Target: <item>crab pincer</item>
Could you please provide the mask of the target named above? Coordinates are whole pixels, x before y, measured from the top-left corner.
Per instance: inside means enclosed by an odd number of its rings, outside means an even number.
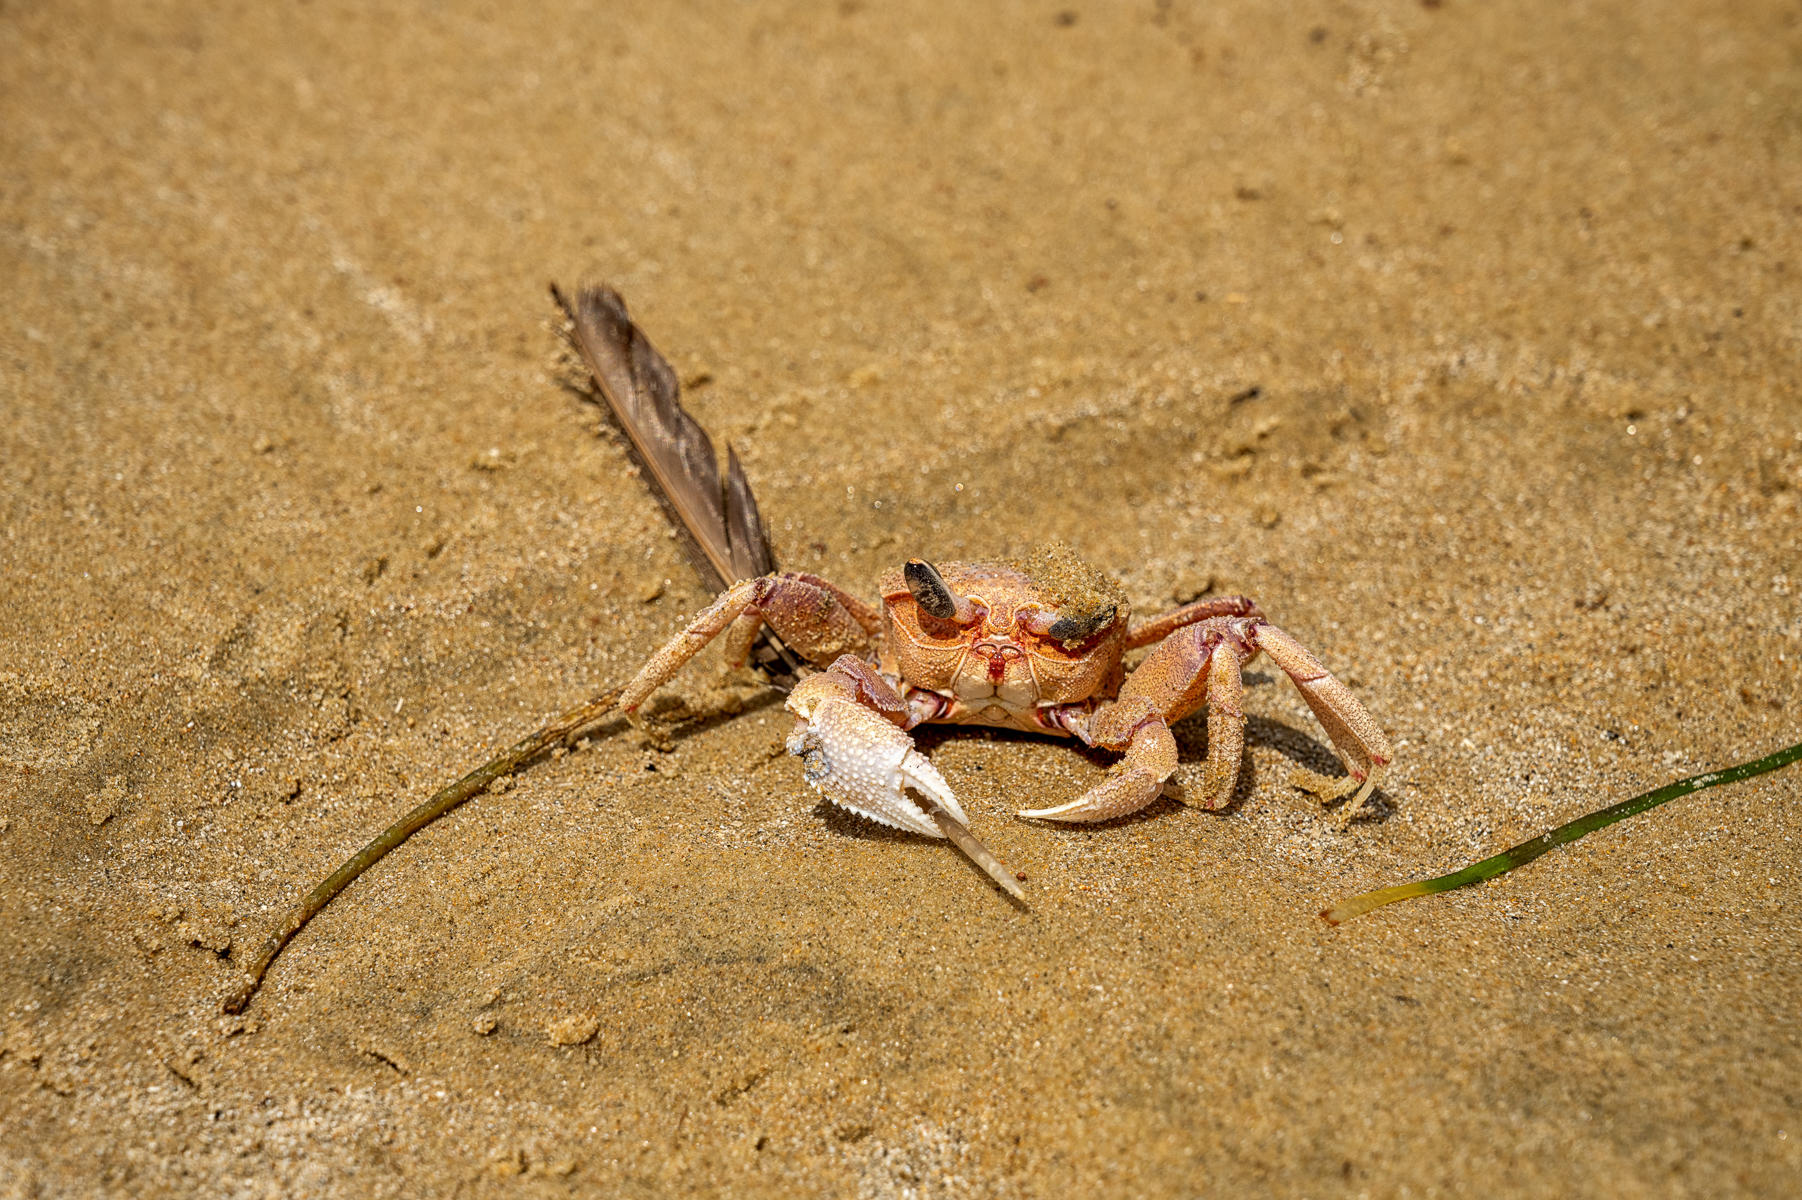
[[[805,780],[831,802],[875,822],[930,837],[949,837],[988,876],[1017,899],[1023,896],[1016,876],[968,830],[968,819],[948,784],[902,728],[906,710],[881,679],[856,659],[846,659],[824,673],[804,680],[791,694],[785,706],[801,719],[785,744],[789,752],[803,759]]]

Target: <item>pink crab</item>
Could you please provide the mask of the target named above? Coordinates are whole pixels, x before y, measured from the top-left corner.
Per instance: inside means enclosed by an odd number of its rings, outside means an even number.
[[[1215,810],[1229,803],[1244,746],[1241,669],[1261,650],[1291,677],[1359,786],[1346,811],[1356,813],[1393,755],[1388,740],[1363,704],[1292,636],[1267,621],[1256,604],[1240,596],[1201,599],[1134,626],[1120,585],[1056,545],[1021,563],[930,563],[916,558],[882,581],[880,611],[816,575],[782,572],[735,583],[649,659],[620,695],[620,705],[635,722],[639,707],[705,645],[724,633],[731,663],[742,666],[764,625],[820,672],[804,678],[785,704],[800,719],[786,747],[804,760],[807,780],[830,800],[871,820],[932,837],[950,835],[1016,897],[1016,880],[962,830],[968,820],[947,782],[917,749],[907,731],[929,722],[981,724],[1067,737],[1124,754],[1107,778],[1069,803],[1020,811],[1022,817],[1071,822],[1101,822],[1140,810],[1159,796],[1179,764],[1171,724],[1206,707],[1209,746],[1198,801]],[[1130,676],[1122,664],[1125,652],[1154,647]]]

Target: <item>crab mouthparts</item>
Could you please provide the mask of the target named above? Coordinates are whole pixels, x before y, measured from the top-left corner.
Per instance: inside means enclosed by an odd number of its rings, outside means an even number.
[[[978,643],[973,649],[984,659],[988,682],[998,684],[1003,680],[1010,661],[1023,657],[1023,652],[1017,647],[1010,644],[998,644],[990,642]]]

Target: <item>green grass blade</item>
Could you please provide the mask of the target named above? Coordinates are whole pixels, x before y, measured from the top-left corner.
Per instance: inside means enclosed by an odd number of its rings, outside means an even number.
[[[1802,759],[1802,742],[1758,759],[1722,770],[1689,777],[1585,815],[1491,857],[1442,876],[1369,892],[1341,901],[1319,915],[1333,926],[1395,901],[1444,892],[1482,882],[1526,864],[1554,848],[1574,841],[1589,833],[1673,800],[1710,787],[1733,783],[1776,770]]]

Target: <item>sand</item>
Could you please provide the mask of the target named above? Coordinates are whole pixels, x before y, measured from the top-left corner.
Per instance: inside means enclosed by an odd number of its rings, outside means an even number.
[[[1796,900],[1802,769],[1703,793],[1594,836],[1497,883],[1327,927],[1314,914],[1336,897],[1450,868],[1645,787],[1796,742],[1802,645],[1802,16],[1794,3],[800,4],[407,7],[315,1],[297,5],[13,4],[0,11],[0,406],[0,1196],[1125,1195],[1777,1194],[1802,1190],[1802,914]],[[1141,614],[1206,593],[1247,593],[1356,689],[1399,751],[1372,813],[1344,830],[1288,774],[1334,763],[1299,694],[1265,661],[1250,672],[1248,765],[1225,813],[1170,802],[1098,829],[1014,819],[1093,784],[1110,759],[1023,735],[928,729],[920,738],[991,845],[1029,878],[1016,907],[943,842],[882,833],[820,805],[787,755],[780,699],[704,657],[667,692],[668,752],[615,725],[419,834],[297,938],[243,1017],[217,1007],[281,908],[396,815],[553,713],[621,679],[707,599],[598,416],[550,378],[547,282],[612,281],[684,378],[695,414],[744,458],[783,563],[866,593],[907,558],[1017,558],[1055,537],[1116,576]],[[1192,779],[1206,738],[1195,720],[1178,730]]]

